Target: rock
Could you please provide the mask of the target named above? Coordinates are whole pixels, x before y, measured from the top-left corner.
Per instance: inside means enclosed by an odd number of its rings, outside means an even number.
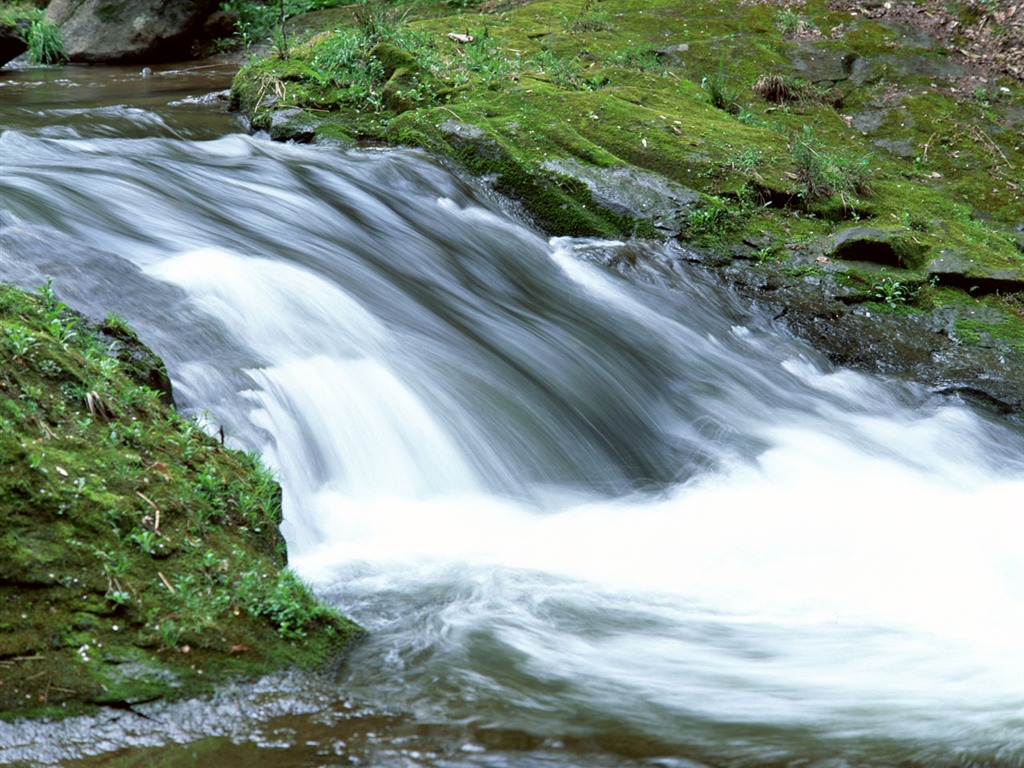
[[[274,112],[271,117],[268,132],[272,140],[279,141],[292,141],[298,143],[311,143],[315,137],[315,122],[310,120],[306,112],[299,109],[285,109]]]
[[[238,13],[225,11],[219,11],[214,13],[204,22],[202,35],[205,40],[215,40],[221,38],[229,38],[235,33],[239,19]]]
[[[543,168],[581,181],[587,186],[595,203],[617,214],[633,218],[650,220],[657,228],[670,234],[678,234],[682,229],[682,222],[689,207],[700,199],[699,193],[657,174],[627,166],[618,166],[603,168],[583,164],[570,159],[544,162]]]
[[[891,110],[886,108],[870,108],[852,116],[851,126],[862,133],[871,133],[879,129],[885,121]]]
[[[873,142],[874,145],[892,154],[905,158],[909,158],[914,157],[918,150],[914,144],[908,139],[893,140],[889,139],[880,139]]]
[[[860,57],[856,54],[848,51],[835,51],[823,47],[805,43],[799,46],[793,56],[793,65],[803,79],[811,83],[834,82],[845,80],[850,77],[854,65]]]
[[[840,231],[833,236],[833,246],[829,256],[834,259],[861,261],[867,261],[895,267],[914,268],[921,266],[927,248],[916,241],[910,232],[899,230],[886,230],[878,228],[859,226]]]
[[[684,56],[689,50],[689,44],[685,43],[680,43],[655,50],[655,54],[660,58],[677,65],[684,61]]]
[[[444,137],[457,151],[475,154],[482,158],[489,160],[498,160],[501,156],[501,151],[496,141],[478,126],[451,120],[447,120],[441,124],[440,129]]]
[[[27,51],[26,30],[19,24],[14,23],[0,25],[0,67]]]
[[[955,80],[964,76],[965,72],[964,67],[949,57],[936,53],[914,53],[903,52],[894,54],[868,58],[864,57],[856,59],[852,64],[849,75],[851,83],[857,86],[877,82],[886,77],[887,70],[893,70],[902,77],[917,77],[935,80]]]
[[[1024,269],[996,268],[981,265],[962,252],[950,249],[943,249],[938,256],[927,264],[925,270],[930,277],[937,278],[940,283],[965,290],[974,295],[993,293],[997,291],[1004,292],[1024,291]]]
[[[47,10],[47,18],[60,26],[69,61],[88,63],[111,63],[168,61],[186,59],[191,55],[193,46],[202,35],[203,25],[217,8],[217,0],[129,0],[115,4],[104,0],[54,0]]]

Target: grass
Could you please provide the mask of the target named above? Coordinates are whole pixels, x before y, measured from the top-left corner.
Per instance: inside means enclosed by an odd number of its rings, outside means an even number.
[[[63,716],[113,701],[131,701],[144,695],[187,696],[206,691],[213,682],[231,676],[260,674],[287,665],[317,665],[335,656],[360,630],[320,602],[285,566],[284,542],[278,530],[281,512],[280,487],[256,454],[229,451],[191,419],[180,417],[168,403],[168,392],[150,387],[167,373],[115,314],[95,325],[67,309],[47,281],[34,296],[0,284],[0,492],[4,501],[0,531],[0,599],[6,607],[0,622],[0,719],[35,713]],[[121,663],[137,661],[143,671],[137,680],[123,680]]]
[[[27,45],[27,56],[30,63],[38,65],[55,65],[67,61],[67,56],[59,28],[45,18],[45,11],[29,3],[15,2],[6,4],[0,10],[0,24],[11,26],[21,34]]]

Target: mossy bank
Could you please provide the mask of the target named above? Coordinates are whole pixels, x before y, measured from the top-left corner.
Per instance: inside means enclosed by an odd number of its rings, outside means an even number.
[[[536,222],[552,234],[679,238],[706,265],[722,270],[758,298],[770,287],[772,302],[803,302],[810,284],[831,307],[817,319],[857,311],[863,316],[941,315],[933,358],[948,348],[996,346],[995,367],[1007,366],[1011,393],[1024,369],[1024,332],[1020,296],[1024,283],[1024,92],[1018,79],[992,70],[980,73],[956,49],[957,39],[939,40],[909,23],[876,19],[849,3],[834,1],[682,0],[539,0],[523,3],[362,3],[295,18],[275,49],[241,70],[231,96],[253,127],[279,139],[419,145],[440,154],[522,202]],[[1020,30],[1000,27],[985,2],[947,2],[963,30],[983,27],[997,39]],[[967,368],[958,381],[945,382],[948,369],[923,376],[932,383],[967,390],[971,380],[994,372]],[[994,394],[1003,410],[1019,411],[1022,405]]]
[[[214,683],[231,677],[256,675],[291,666],[317,667],[331,662],[362,630],[319,602],[286,566],[285,546],[278,529],[281,512],[281,489],[257,456],[229,450],[170,406],[170,388],[164,366],[115,315],[96,325],[67,309],[46,284],[36,296],[0,284],[0,622],[0,718],[84,713],[102,706],[125,706],[159,697],[178,698],[208,692]]]

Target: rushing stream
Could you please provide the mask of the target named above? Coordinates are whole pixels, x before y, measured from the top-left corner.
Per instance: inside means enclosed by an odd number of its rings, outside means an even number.
[[[239,446],[261,448],[282,479],[291,563],[323,596],[372,632],[333,676],[286,676],[231,688],[209,701],[142,707],[147,716],[74,720],[52,726],[0,726],[0,762],[73,765],[378,766],[1024,766],[1024,438],[1021,431],[911,385],[836,369],[684,259],[678,246],[548,239],[522,221],[511,206],[422,153],[281,145],[250,136],[205,92],[221,85],[195,79],[157,92],[121,70],[56,70],[50,75],[2,73],[2,278],[32,288],[50,274],[63,301],[97,315],[117,310],[168,363],[180,408],[211,414]]]

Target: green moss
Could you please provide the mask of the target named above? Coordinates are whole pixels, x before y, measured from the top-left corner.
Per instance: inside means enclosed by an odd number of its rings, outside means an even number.
[[[136,701],[154,696],[182,697],[201,693],[228,676],[261,674],[286,665],[319,665],[336,656],[361,630],[317,600],[285,567],[284,543],[278,530],[281,512],[279,487],[257,456],[228,450],[166,404],[167,394],[151,387],[167,377],[161,365],[120,322],[93,327],[66,309],[47,284],[36,297],[0,284],[0,472],[0,495],[4,500],[0,533],[0,602],[4,607],[0,636],[0,717],[68,714],[106,703]]]
[[[832,12],[826,0],[807,0],[798,11],[801,21],[821,32],[817,40],[797,41],[779,20],[777,7],[738,1],[652,0],[640,8],[626,0],[604,0],[585,9],[571,0],[543,0],[476,14],[435,2],[404,6],[415,15],[392,14],[384,47],[367,33],[367,22],[335,15],[285,60],[267,59],[242,69],[233,86],[233,101],[257,128],[267,128],[275,109],[301,107],[326,140],[419,145],[452,159],[470,172],[493,178],[498,189],[513,196],[552,234],[615,235],[654,234],[653,220],[641,211],[613,212],[596,204],[586,184],[560,170],[577,163],[604,169],[638,168],[720,201],[727,213],[711,227],[684,227],[682,237],[710,246],[761,233],[794,247],[817,242],[854,223],[906,231],[910,283],[923,284],[932,261],[952,252],[980,278],[998,272],[1005,284],[1024,281],[1024,260],[1012,231],[1024,217],[1024,192],[1018,180],[1024,157],[1019,127],[1024,95],[1019,83],[1002,79],[969,99],[957,89],[956,66],[942,50],[906,46],[900,30],[865,17]],[[799,97],[778,104],[763,100],[752,87],[765,74],[791,82]],[[713,105],[712,81],[729,91],[724,110]],[[469,43],[450,39],[452,32],[474,37]],[[692,212],[680,209],[676,218],[685,223]]]

